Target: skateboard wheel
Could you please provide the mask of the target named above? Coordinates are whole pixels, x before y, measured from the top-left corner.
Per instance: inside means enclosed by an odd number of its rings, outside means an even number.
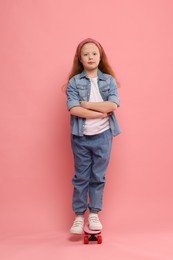
[[[88,244],[88,236],[86,234],[84,237],[84,244]]]
[[[97,238],[98,244],[101,244],[102,242],[102,236],[99,235]]]

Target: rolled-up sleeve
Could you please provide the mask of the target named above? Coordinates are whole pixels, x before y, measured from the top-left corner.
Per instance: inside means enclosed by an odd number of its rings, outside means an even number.
[[[109,92],[108,101],[109,101],[113,102],[117,104],[117,107],[121,106],[120,105],[120,100],[119,95],[117,89],[117,85],[115,80],[112,76],[110,83],[110,88]]]
[[[72,107],[80,106],[80,104],[78,92],[75,84],[74,79],[71,79],[69,82],[67,89],[67,107],[69,111]]]

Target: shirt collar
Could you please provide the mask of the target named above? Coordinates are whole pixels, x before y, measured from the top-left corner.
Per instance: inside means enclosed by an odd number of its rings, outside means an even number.
[[[105,80],[106,80],[106,79],[103,73],[98,69],[98,79]],[[88,77],[85,70],[83,70],[80,74],[80,79],[84,77],[87,78],[88,78]]]

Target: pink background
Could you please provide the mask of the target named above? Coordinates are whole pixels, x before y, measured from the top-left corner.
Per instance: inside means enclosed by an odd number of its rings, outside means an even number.
[[[173,58],[172,51],[173,41],[172,30],[173,18],[172,14],[173,4],[171,0],[153,0],[141,1],[129,0],[113,1],[89,0],[85,3],[78,0],[71,1],[39,0],[35,1],[4,0],[0,1],[0,26],[1,30],[0,39],[0,69],[1,73],[0,82],[0,160],[0,215],[1,259],[39,259],[56,259],[67,252],[77,259],[79,252],[74,250],[83,242],[77,239],[69,238],[69,229],[74,216],[71,207],[73,160],[70,144],[70,135],[69,114],[66,108],[66,98],[60,87],[66,82],[77,44],[85,38],[92,37],[100,41],[105,50],[121,84],[119,91],[121,99],[121,106],[117,113],[118,119],[123,133],[114,139],[111,161],[107,174],[107,183],[105,191],[103,211],[100,215],[104,226],[105,242],[99,252],[95,251],[94,256],[105,260],[103,251],[119,260],[124,259],[172,259],[173,255],[170,245],[172,240],[173,222],[173,191],[172,186],[173,180],[172,139],[173,127],[172,117],[173,83]],[[45,249],[34,247],[37,257],[28,250],[30,241],[49,241],[47,248],[51,248],[52,256]],[[24,246],[21,241],[14,238],[22,236],[32,238]],[[58,240],[58,251],[49,242]],[[19,245],[24,248],[23,253],[18,249]],[[11,250],[7,250],[9,244]],[[105,244],[108,251],[104,248]]]

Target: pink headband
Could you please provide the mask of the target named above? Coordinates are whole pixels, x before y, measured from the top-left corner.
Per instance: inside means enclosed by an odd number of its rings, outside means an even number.
[[[88,38],[84,40],[80,43],[79,44],[77,48],[77,53],[79,60],[80,58],[81,50],[84,44],[89,43],[93,43],[98,47],[100,54],[101,57],[102,55],[102,48],[100,43],[95,40],[91,38]]]

